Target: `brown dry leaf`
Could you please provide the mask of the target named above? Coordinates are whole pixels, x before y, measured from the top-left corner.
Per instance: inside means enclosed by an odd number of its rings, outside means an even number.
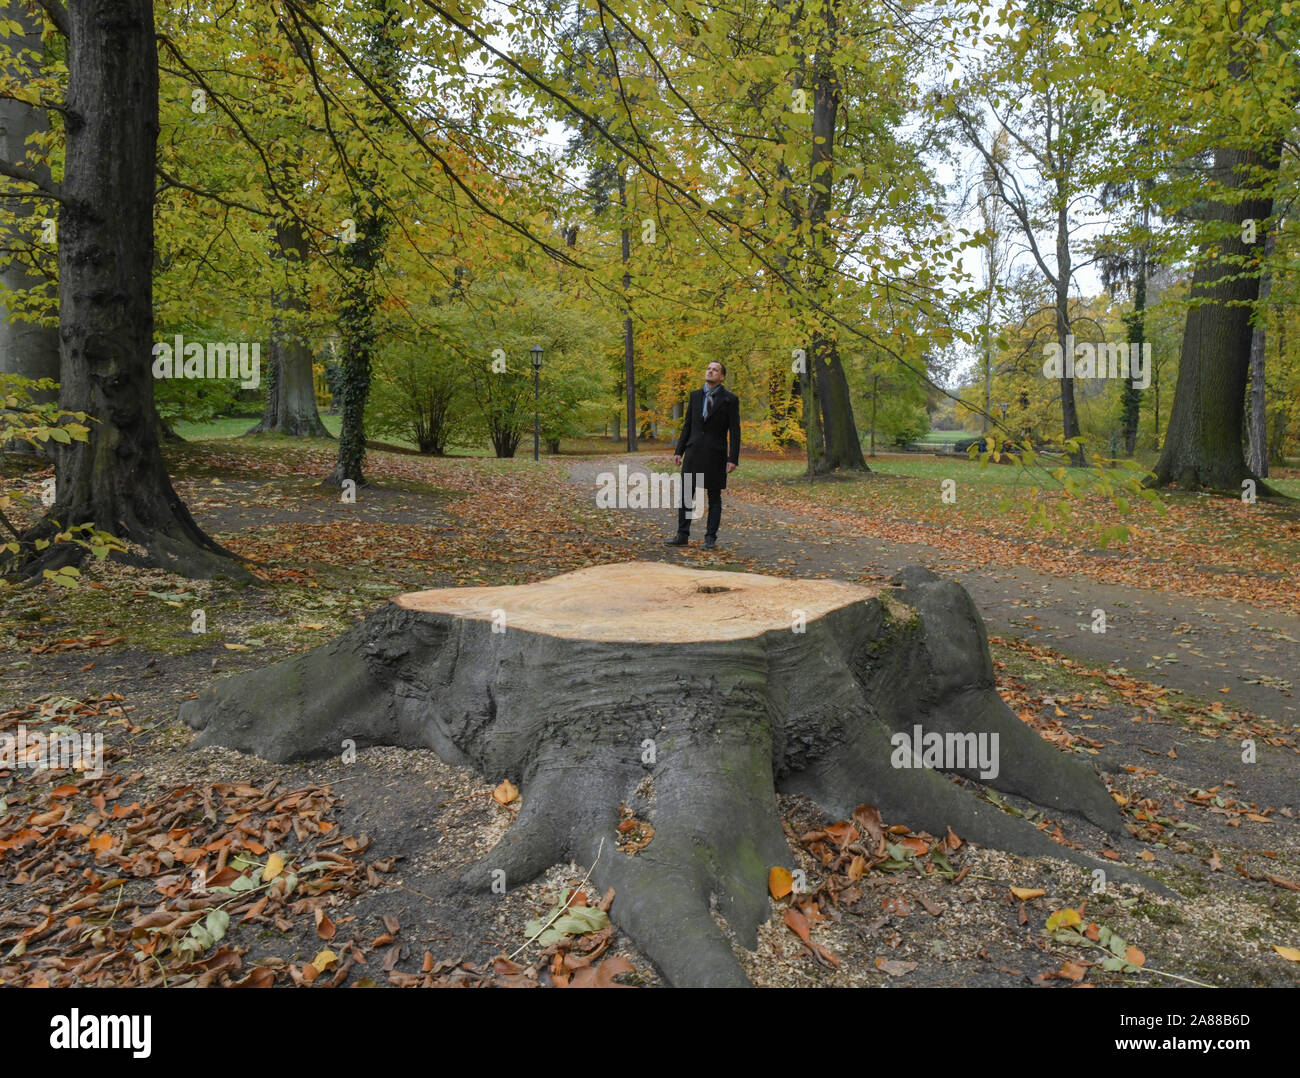
[[[336,926],[320,908],[316,908],[314,912],[316,928],[317,933],[320,938],[328,941],[334,937],[336,930]]]
[[[954,851],[960,848],[964,841],[956,835],[949,826],[946,837],[945,843],[949,851]]]
[[[603,960],[595,969],[596,979],[596,987],[607,988],[624,988],[629,986],[619,984],[613,979],[619,975],[631,972],[635,969],[629,960],[620,956],[612,956]]]
[[[1045,895],[1045,889],[1029,888],[1011,887],[1010,891],[1020,901],[1027,901]]]
[[[793,887],[793,878],[790,871],[780,866],[773,866],[769,871],[769,878],[768,882],[769,892],[774,899],[780,899],[790,894]]]
[[[1208,866],[1212,872],[1221,871],[1222,863],[1220,856],[1217,850],[1212,849],[1210,858],[1208,862]]]
[[[851,881],[856,881],[861,879],[866,870],[867,864],[865,859],[860,855],[855,855],[850,862],[846,870],[846,876]]]
[[[397,917],[389,914],[384,914],[381,919],[389,934],[395,936],[398,934],[400,927],[399,921]]]
[[[492,796],[495,801],[503,806],[511,803],[517,799],[519,795],[518,788],[508,779],[504,779],[493,791]]]
[[[247,988],[269,988],[273,986],[274,980],[274,971],[266,967],[255,967],[243,981],[235,982],[234,987]]]
[[[804,943],[810,943],[810,936],[808,920],[799,910],[789,908],[784,911],[783,921]]]
[[[1139,853],[1139,856],[1142,860],[1150,862],[1155,861],[1155,855],[1148,850],[1144,850]]]
[[[1066,960],[1057,972],[1057,976],[1077,983],[1083,980],[1087,972],[1087,967],[1078,963]]]
[[[1145,955],[1140,949],[1130,944],[1126,949],[1125,957],[1127,961],[1136,966],[1141,967],[1145,965]]]
[[[873,852],[877,854],[883,854],[885,849],[885,833],[882,819],[878,810],[874,805],[861,804],[854,810],[853,818],[856,823],[871,840]]]
[[[912,850],[915,855],[919,857],[924,856],[929,852],[928,844],[923,840],[913,836],[901,838],[898,844],[908,849]]]
[[[860,837],[860,832],[848,821],[839,821],[828,825],[825,829],[827,836],[841,846],[845,846]]]
[[[914,962],[891,959],[880,956],[875,959],[875,967],[891,976],[903,976],[918,968],[918,964]]]

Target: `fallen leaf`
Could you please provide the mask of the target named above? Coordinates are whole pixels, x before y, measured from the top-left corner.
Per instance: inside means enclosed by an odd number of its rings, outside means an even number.
[[[1075,982],[1082,981],[1087,972],[1087,967],[1071,961],[1065,961],[1057,972],[1059,977]]]
[[[1045,889],[1010,887],[1010,891],[1019,901],[1027,901],[1045,895]]]
[[[790,894],[793,886],[793,878],[790,871],[780,866],[773,866],[769,872],[769,891],[773,899],[780,899]]]
[[[317,933],[320,938],[328,941],[334,937],[336,930],[336,926],[321,909],[317,908],[314,912]]]
[[[1282,946],[1274,944],[1273,947],[1276,952],[1286,960],[1294,962],[1300,962],[1300,948],[1286,946]]]
[[[1126,950],[1125,955],[1126,960],[1135,966],[1142,967],[1145,963],[1145,956],[1143,952],[1135,946],[1129,945]]]
[[[263,870],[262,879],[265,882],[275,879],[283,871],[284,863],[280,854],[276,853],[272,853],[269,857],[266,865]]]
[[[808,920],[799,910],[789,908],[784,911],[783,919],[785,924],[805,943],[810,943],[810,938]]]
[[[323,973],[333,965],[338,962],[338,956],[332,951],[327,949],[319,952],[313,960],[311,964],[316,969],[318,973]]]
[[[1081,916],[1078,910],[1073,908],[1068,908],[1052,912],[1047,921],[1047,931],[1054,932],[1059,929],[1071,927],[1081,923]]]
[[[902,976],[915,970],[919,966],[915,962],[896,960],[878,956],[875,960],[875,967],[891,976]]]
[[[509,804],[518,798],[519,792],[517,788],[509,779],[505,779],[494,789],[492,795],[494,800],[503,806]]]
[[[840,846],[844,846],[860,837],[860,833],[849,821],[840,821],[828,825],[825,829],[827,835]]]

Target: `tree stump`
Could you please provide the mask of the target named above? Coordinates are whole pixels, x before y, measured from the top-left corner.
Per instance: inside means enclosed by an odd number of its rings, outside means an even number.
[[[775,804],[775,792],[805,794],[836,817],[847,817],[859,803],[874,803],[885,818],[942,836],[950,826],[964,839],[1023,855],[1056,857],[1094,868],[1093,862],[958,786],[944,768],[1119,834],[1122,818],[1097,773],[1046,742],[1015,716],[997,694],[983,623],[964,588],[912,567],[878,590],[831,580],[800,580],[636,562],[592,567],[524,586],[439,589],[402,595],[334,641],[262,669],[222,680],[180,709],[183,720],[202,731],[194,747],[218,744],[278,761],[339,754],[345,743],[431,748],[449,762],[472,767],[494,782],[509,777],[522,790],[522,808],[511,830],[489,855],[466,874],[465,883],[487,889],[500,869],[508,886],[525,883],[560,861],[594,862],[602,837],[605,849],[591,877],[600,888],[616,887],[615,918],[672,984],[699,986],[749,983],[710,910],[712,901],[741,945],[753,949],[769,910],[767,879],[770,866],[794,867]],[[918,726],[929,735],[997,735],[997,776],[972,758],[929,766],[900,752],[895,734],[914,735]],[[614,845],[621,804],[654,826],[653,840],[631,857]],[[1108,864],[1112,878],[1141,878]]]

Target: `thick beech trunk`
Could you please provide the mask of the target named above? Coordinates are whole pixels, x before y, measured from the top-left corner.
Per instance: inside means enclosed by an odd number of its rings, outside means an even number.
[[[950,825],[962,838],[1024,855],[1054,857],[1096,868],[1025,821],[973,796],[936,769],[896,766],[895,732],[997,736],[997,772],[988,785],[1122,834],[1119,812],[1095,771],[1044,741],[997,696],[983,625],[967,592],[919,567],[899,573],[896,589],[632,563],[585,569],[526,586],[437,590],[403,595],[331,643],[257,671],[220,681],[181,708],[181,718],[203,731],[194,746],[222,745],[281,761],[341,753],[345,742],[431,748],[447,761],[475,768],[491,781],[508,777],[522,789],[523,809],[508,835],[466,877],[467,884],[487,888],[499,869],[510,888],[570,858],[594,866],[596,885],[617,888],[613,916],[676,986],[747,984],[733,951],[710,915],[710,895],[740,944],[753,949],[758,925],[769,917],[768,870],[793,863],[774,801],[777,791],[807,795],[838,817],[869,801],[887,818],[942,836]],[[653,841],[633,857],[614,845],[621,803],[654,826]],[[953,772],[975,779],[977,769],[948,760]],[[1144,881],[1116,866],[1106,866],[1112,878]]]
[[[272,300],[277,313],[273,320],[269,350],[267,403],[261,421],[246,433],[277,433],[291,436],[331,438],[320,417],[315,395],[312,350],[302,335],[302,320],[308,310],[301,280],[308,253],[308,244],[300,224],[294,221],[281,221],[276,226],[274,262],[283,270],[284,278],[277,288]]]
[[[1270,214],[1271,200],[1266,196],[1245,198],[1234,205],[1212,201],[1207,212],[1211,220],[1231,223],[1232,236],[1202,246],[1189,295],[1194,302],[1186,321],[1176,388],[1164,448],[1155,469],[1157,484],[1175,483],[1183,490],[1206,488],[1240,495],[1243,480],[1253,477],[1244,457],[1242,434],[1252,335],[1251,316],[1259,287],[1258,265],[1252,270],[1242,265],[1252,252],[1241,238],[1243,223],[1249,219],[1260,226]],[[1260,186],[1260,177],[1252,169],[1276,170],[1278,156],[1224,148],[1215,151],[1214,176],[1225,187]]]
[[[130,559],[196,577],[249,577],[241,564],[202,532],[172,488],[160,451],[152,372],[152,295],[155,144],[158,132],[158,81],[152,5],[148,0],[86,0],[68,6],[69,34],[66,160],[59,231],[61,371],[60,407],[92,416],[88,442],[72,444],[58,453],[56,499],[46,517],[24,538],[30,543],[69,525],[90,522],[132,544]],[[82,560],[85,550],[73,543],[57,543],[22,567],[30,574]]]

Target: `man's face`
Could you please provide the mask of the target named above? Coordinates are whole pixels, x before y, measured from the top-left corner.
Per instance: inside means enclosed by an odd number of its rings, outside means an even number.
[[[713,385],[721,383],[724,379],[723,370],[721,364],[714,362],[706,366],[705,377],[706,384]]]

